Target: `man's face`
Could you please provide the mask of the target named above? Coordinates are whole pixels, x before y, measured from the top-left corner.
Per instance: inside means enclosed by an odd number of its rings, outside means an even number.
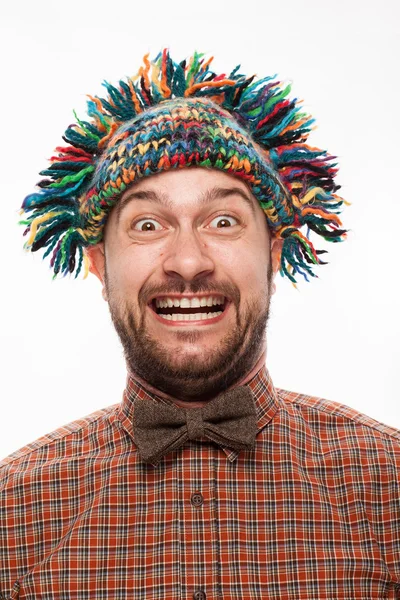
[[[111,213],[106,226],[104,243],[90,251],[92,270],[104,282],[103,294],[109,305],[113,322],[122,342],[129,369],[158,389],[179,398],[196,400],[217,394],[241,379],[252,369],[265,348],[265,330],[268,317],[272,280],[278,264],[276,248],[272,248],[273,265],[271,261],[271,240],[264,213],[246,185],[239,180],[220,171],[201,168],[186,168],[162,173],[144,179],[127,189]]]

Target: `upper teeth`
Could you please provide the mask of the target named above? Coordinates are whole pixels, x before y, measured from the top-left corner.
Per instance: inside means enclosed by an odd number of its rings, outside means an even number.
[[[170,298],[156,299],[156,307],[161,308],[173,307],[192,308],[203,307],[207,306],[220,305],[224,303],[224,298],[219,297],[215,297],[209,296],[210,297],[192,298]]]

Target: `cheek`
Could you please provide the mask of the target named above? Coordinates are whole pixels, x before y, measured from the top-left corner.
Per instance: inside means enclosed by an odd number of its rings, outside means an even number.
[[[268,288],[268,280],[267,265],[260,260],[254,261],[241,271],[241,285],[243,290],[243,294],[250,297],[263,297],[266,295]]]
[[[218,249],[219,258],[218,263],[225,272],[229,272],[242,288],[250,290],[254,292],[264,289],[268,282],[269,248],[265,246],[264,241],[257,243],[244,241],[236,247],[226,248],[225,250],[221,248]]]
[[[136,297],[145,282],[149,279],[161,260],[161,254],[160,250],[150,250],[149,247],[130,245],[124,249],[114,253],[107,259],[107,269],[110,283],[122,298],[128,295]]]

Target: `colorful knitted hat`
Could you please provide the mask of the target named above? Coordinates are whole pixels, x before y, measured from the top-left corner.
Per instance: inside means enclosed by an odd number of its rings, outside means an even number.
[[[314,120],[300,109],[298,99],[287,99],[291,87],[269,77],[258,80],[238,73],[240,64],[228,75],[218,75],[210,70],[211,58],[206,61],[197,52],[186,62],[175,63],[165,48],[151,64],[146,55],[137,75],[119,83],[118,88],[104,82],[108,95],[105,99],[89,96],[88,119],[69,126],[63,137],[68,146],[56,148],[57,155],[50,158],[51,165],[39,174],[47,177],[38,183],[40,190],[24,198],[21,214],[26,212],[24,236],[29,234],[25,247],[33,252],[45,248],[43,258],[49,256],[54,275],[72,273],[88,272],[88,259],[84,249],[101,241],[108,215],[125,189],[141,178],[170,169],[194,166],[217,169],[241,179],[246,183],[264,211],[272,235],[283,239],[280,272],[296,284],[295,274],[315,276],[311,266],[325,263],[318,257],[326,250],[316,250],[309,238],[310,230],[329,241],[344,241],[346,233],[337,214],[345,201],[334,193],[340,188],[333,180],[337,172],[335,157],[305,143]],[[299,230],[307,226],[306,235]]]

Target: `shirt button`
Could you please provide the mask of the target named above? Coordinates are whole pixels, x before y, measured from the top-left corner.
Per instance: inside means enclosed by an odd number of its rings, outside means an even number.
[[[204,591],[202,590],[196,590],[193,595],[193,600],[206,600],[206,595]]]
[[[197,493],[193,493],[191,497],[191,502],[193,506],[197,507],[202,505],[204,500],[203,495],[199,492],[195,492]],[[204,596],[200,596],[199,595],[198,600],[202,600],[200,599],[205,598],[205,594]],[[203,592],[200,593],[203,594]],[[197,600],[197,596],[196,599]]]

